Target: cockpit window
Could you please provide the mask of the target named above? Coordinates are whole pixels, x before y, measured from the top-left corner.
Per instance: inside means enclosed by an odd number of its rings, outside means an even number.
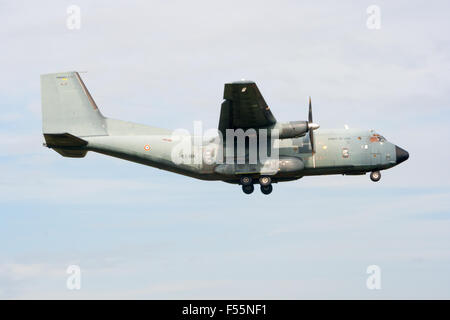
[[[384,137],[378,134],[373,134],[370,138],[370,142],[384,142],[387,140]]]

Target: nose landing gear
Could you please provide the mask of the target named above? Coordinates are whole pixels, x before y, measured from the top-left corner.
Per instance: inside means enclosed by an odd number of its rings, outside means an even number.
[[[377,182],[381,179],[381,175],[380,171],[374,171],[370,173],[370,178],[373,182]]]

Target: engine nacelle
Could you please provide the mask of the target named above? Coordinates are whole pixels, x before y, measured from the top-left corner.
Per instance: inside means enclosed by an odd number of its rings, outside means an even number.
[[[279,131],[279,139],[283,139],[300,137],[305,135],[308,131],[309,127],[308,126],[308,122],[306,121],[291,121],[293,122],[283,123],[278,124],[272,129],[278,129]]]

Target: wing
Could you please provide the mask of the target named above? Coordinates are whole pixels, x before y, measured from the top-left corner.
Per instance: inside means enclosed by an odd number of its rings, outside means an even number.
[[[219,129],[224,137],[226,133],[225,129],[233,129],[264,128],[275,124],[276,120],[261,94],[256,84],[250,81],[242,81],[225,84],[224,97],[225,100],[222,104],[219,125]]]

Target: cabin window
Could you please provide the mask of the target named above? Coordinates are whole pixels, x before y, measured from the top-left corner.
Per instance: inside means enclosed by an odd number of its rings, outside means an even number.
[[[343,148],[342,151],[342,157],[344,158],[348,158],[349,156],[349,152],[348,148]]]

